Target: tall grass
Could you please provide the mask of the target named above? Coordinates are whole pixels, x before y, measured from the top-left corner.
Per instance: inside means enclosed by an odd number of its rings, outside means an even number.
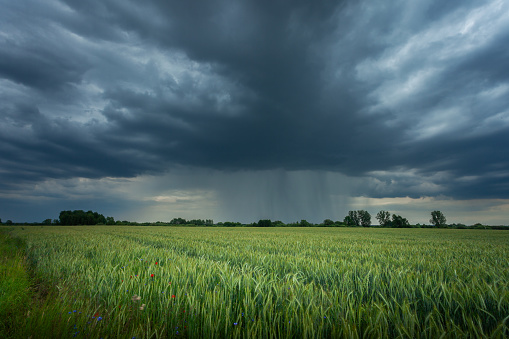
[[[18,229],[14,234],[27,242],[28,260],[39,276],[55,288],[59,299],[44,314],[35,314],[25,327],[24,334],[58,330],[63,334],[96,337],[168,337],[176,336],[199,337],[403,337],[508,337],[509,297],[509,233],[501,231],[466,230],[319,228],[283,228],[277,229],[237,228],[103,227],[45,227]],[[141,301],[132,301],[133,295],[141,296]]]
[[[27,308],[27,304],[30,299],[30,281],[24,257],[24,243],[18,239],[14,239],[5,232],[0,232],[0,337],[7,337],[13,333],[17,324],[26,316]]]

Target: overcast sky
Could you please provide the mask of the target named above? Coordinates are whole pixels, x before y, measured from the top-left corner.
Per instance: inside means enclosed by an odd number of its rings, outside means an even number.
[[[374,217],[381,208],[408,218],[412,224],[428,222],[431,210],[442,210],[450,222],[509,224],[509,2],[501,0],[421,1],[253,1],[211,0],[204,1],[62,0],[0,0],[0,218],[4,221],[38,221],[56,217],[64,209],[90,209],[121,220],[146,221],[168,221],[176,217],[252,222],[265,218],[290,222],[305,219],[316,223],[328,218],[341,221],[350,209],[367,209]]]

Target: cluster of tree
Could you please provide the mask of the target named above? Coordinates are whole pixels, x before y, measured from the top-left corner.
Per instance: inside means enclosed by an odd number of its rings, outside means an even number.
[[[264,220],[259,220],[257,224],[255,225],[258,227],[273,227],[273,224],[271,220],[269,219],[262,219]]]
[[[183,218],[173,218],[169,223],[169,225],[191,225],[204,226],[208,226],[213,225],[213,220],[211,219],[201,220],[203,219],[195,219],[189,220],[189,221]]]
[[[236,227],[243,226],[242,223],[238,222],[233,222],[228,221],[224,222],[221,222],[217,223],[217,226],[224,227]]]
[[[349,211],[348,214],[344,219],[344,223],[348,226],[360,226],[367,227],[371,226],[371,217],[370,213],[364,210],[359,210],[355,211]]]
[[[12,225],[13,224],[12,220],[8,220],[4,223],[7,225]],[[1,218],[0,220],[0,224],[2,224]]]
[[[381,210],[383,211],[378,212],[376,217],[381,227],[407,228],[409,228],[410,224],[408,220],[400,215],[392,214],[392,218],[390,212]]]
[[[113,217],[105,217],[97,212],[94,212],[90,210],[86,212],[82,210],[76,210],[72,211],[68,210],[69,211],[61,211],[59,217],[59,224],[64,225],[96,225],[101,224],[112,225],[116,224]],[[45,222],[49,220],[48,218]],[[51,222],[48,223],[51,224]]]

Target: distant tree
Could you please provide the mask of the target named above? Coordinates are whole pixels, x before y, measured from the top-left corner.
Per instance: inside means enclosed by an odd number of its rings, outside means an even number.
[[[480,223],[477,223],[473,225],[470,227],[477,229],[485,229],[487,228],[486,225],[484,225]]]
[[[303,219],[302,219],[299,224],[299,226],[304,227],[310,227],[314,225],[310,223],[307,220]]]
[[[212,220],[193,219],[187,222],[189,224],[200,225],[198,226],[207,225],[211,225],[213,224]]]
[[[100,214],[97,212],[88,211],[87,213],[88,215],[92,215],[91,219],[92,225],[95,224],[100,224],[104,225],[106,222],[106,217],[105,219],[104,215]]]
[[[346,226],[358,226],[358,220],[356,216],[356,212],[354,211],[349,211],[349,215],[345,216],[344,221],[343,221]]]
[[[239,222],[231,222],[227,221],[223,223],[223,226],[228,227],[235,227],[243,225]]]
[[[13,224],[12,220],[7,220],[6,223],[8,225],[12,225]]]
[[[325,219],[322,224],[325,226],[332,226],[334,225],[334,221],[333,221],[330,219]]]
[[[346,215],[343,222],[348,226],[359,226],[360,224],[359,217],[358,219],[357,211],[349,211],[347,217]]]
[[[114,225],[115,223],[115,221],[113,217],[108,216],[107,218],[106,216],[106,225]]]
[[[343,223],[347,226],[351,226],[353,225],[353,221],[349,215],[348,215],[344,217]]]
[[[273,222],[272,221],[272,225],[275,227],[284,227],[285,225],[282,221],[278,220],[277,220]]]
[[[392,223],[391,221],[392,227],[399,228],[409,228],[410,226],[409,221],[405,218],[402,217],[398,215],[393,214],[392,217]]]
[[[357,215],[359,222],[359,224],[364,227],[370,227],[371,225],[371,217],[370,213],[364,210],[359,210],[357,211]]]
[[[259,220],[257,224],[257,227],[271,227],[273,226],[271,220],[269,219],[265,219],[263,220]]]
[[[51,219],[45,219],[42,223],[42,224],[47,225],[51,225],[52,221]]]
[[[344,219],[344,223],[348,226],[360,226],[369,227],[371,224],[371,216],[368,211],[362,210],[359,210],[355,211],[349,211],[347,216]]]
[[[55,225],[59,225],[60,223],[59,219],[53,219],[53,222],[51,222]]]
[[[103,215],[96,212],[90,211],[85,212],[82,210],[76,210],[72,211],[61,211],[59,217],[61,225],[90,225],[105,224],[106,219]]]
[[[0,219],[0,224],[2,224],[1,217]]]
[[[379,222],[380,226],[385,227],[390,227],[391,225],[391,216],[390,212],[382,210],[378,212],[376,217]]]
[[[353,223],[354,226],[360,226],[360,223],[359,216],[357,212],[358,211],[350,211],[349,210],[348,215]]]
[[[172,225],[178,225],[185,224],[187,223],[186,219],[180,218],[175,218],[170,221],[171,226]]]
[[[431,224],[432,224],[436,227],[444,228],[447,227],[446,220],[446,219],[442,212],[440,211],[434,211],[432,212],[431,213],[431,219],[429,220]]]
[[[466,225],[461,223],[455,223],[448,226],[450,227],[460,229],[465,229],[466,227]]]

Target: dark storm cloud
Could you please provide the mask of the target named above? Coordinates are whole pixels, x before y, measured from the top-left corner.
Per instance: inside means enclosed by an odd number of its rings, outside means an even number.
[[[108,176],[131,176],[151,167],[147,165],[140,167],[136,162],[144,156],[140,156],[135,160],[131,157],[128,151],[118,153],[106,148],[96,140],[97,136],[104,128],[93,122],[83,126],[76,125],[64,119],[56,119],[50,120],[43,116],[35,106],[24,104],[17,104],[10,107],[2,106],[3,114],[0,118],[3,126],[10,126],[0,136],[0,164],[3,170],[0,187],[4,188],[23,182],[35,182],[50,178],[58,178],[81,177],[98,178]]]
[[[84,65],[78,61],[68,60],[67,56],[61,55],[48,51],[43,48],[34,48],[33,51],[22,49],[13,42],[5,44],[0,52],[0,75],[15,82],[42,90],[59,90],[63,85],[79,81],[84,69]]]
[[[366,178],[369,184],[359,186],[358,192],[367,196],[444,195],[461,198],[482,197],[507,198],[509,178],[508,148],[509,112],[509,50],[509,18],[505,13],[508,6],[498,1],[401,2],[302,1],[282,2],[250,1],[157,1],[145,2],[105,0],[99,1],[51,1],[45,4],[29,1],[3,2],[0,29],[0,161],[2,186],[51,178],[73,178],[129,177],[144,173],[154,173],[179,165],[226,170],[325,170]]]
[[[334,29],[335,14],[342,6],[312,6],[296,3],[292,8],[276,4],[264,5],[257,3],[236,4],[217,2],[195,8],[176,4],[168,6],[166,2],[159,8],[165,19],[159,28],[135,19],[119,23],[142,36],[163,46],[179,48],[193,59],[209,64],[215,76],[224,77],[237,88],[227,89],[231,100],[225,105],[242,106],[237,114],[229,115],[222,112],[225,108],[218,104],[213,79],[203,92],[192,81],[176,85],[173,81],[161,83],[159,89],[167,87],[179,97],[195,92],[194,107],[175,107],[174,102],[165,102],[164,93],[137,93],[133,90],[120,89],[105,94],[115,107],[136,112],[135,116],[126,118],[124,113],[110,108],[105,113],[109,120],[132,133],[156,140],[155,144],[172,160],[198,166],[232,169],[264,169],[278,167],[297,169],[341,166],[345,169],[358,166],[363,160],[347,161],[359,151],[385,132],[378,130],[376,118],[365,119],[353,116],[360,107],[356,99],[345,93],[350,79],[343,79],[337,94],[323,85],[325,56],[321,54],[323,34]],[[339,138],[344,131],[355,137]]]

